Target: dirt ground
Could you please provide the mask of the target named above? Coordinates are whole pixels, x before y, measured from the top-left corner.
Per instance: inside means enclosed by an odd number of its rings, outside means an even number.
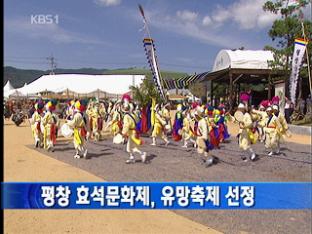
[[[222,161],[214,167],[207,169],[200,165],[200,161],[190,149],[184,150],[176,143],[167,148],[163,146],[156,149],[148,146],[150,139],[144,139],[147,143],[144,147],[149,153],[150,165],[145,165],[138,163],[130,166],[123,163],[127,156],[124,151],[124,147],[119,145],[111,146],[111,138],[98,143],[90,143],[90,160],[73,160],[72,144],[61,138],[54,152],[48,154],[41,150],[36,151],[32,148],[33,144],[29,127],[25,125],[20,127],[7,123],[4,127],[4,139],[5,149],[4,160],[5,172],[4,176],[5,181],[101,181],[105,180],[110,181],[311,181],[311,136],[292,135],[282,147],[285,154],[277,158],[270,158],[260,155],[260,160],[254,163],[244,163],[238,159],[240,154],[233,138],[231,144],[227,144],[215,153]],[[216,233],[215,229],[227,233],[310,233],[311,227],[311,212],[305,211],[192,211],[183,210],[173,212],[169,211],[72,211],[65,210],[43,211],[21,211],[5,210],[5,233],[62,233],[66,232],[79,233]],[[237,128],[235,125],[229,124],[230,133],[235,136]],[[262,152],[261,144],[256,144],[256,153]],[[139,169],[141,173],[134,173]],[[20,225],[15,224],[18,219]]]
[[[173,212],[164,210],[155,210],[151,211],[145,210],[76,210],[4,210],[4,233],[100,233],[174,233],[221,233],[213,229],[190,220]],[[24,124],[17,128],[13,123],[5,122],[4,129],[4,181],[9,182],[19,181],[23,182],[54,181],[78,182],[89,181],[102,181],[104,180],[85,171],[57,160],[53,159],[27,147],[27,145],[32,144],[31,133],[29,127]]]

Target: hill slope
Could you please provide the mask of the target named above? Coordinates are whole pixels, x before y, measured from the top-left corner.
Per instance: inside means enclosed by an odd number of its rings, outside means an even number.
[[[3,86],[9,79],[13,87],[17,88],[21,87],[26,83],[30,83],[37,79],[43,75],[47,75],[51,71],[35,70],[21,69],[8,66],[4,66],[3,82]],[[89,74],[93,75],[98,74],[140,74],[145,75],[148,77],[152,77],[151,71],[146,69],[135,68],[113,69],[114,70],[105,69],[83,68],[78,69],[56,69],[54,74]],[[170,71],[161,71],[162,77],[167,78],[175,79],[188,75],[185,73]]]

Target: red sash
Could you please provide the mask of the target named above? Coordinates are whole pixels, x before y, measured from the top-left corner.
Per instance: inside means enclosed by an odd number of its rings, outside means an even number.
[[[37,131],[40,132],[41,132],[40,122],[37,122],[36,127]]]
[[[82,127],[81,129],[80,127],[80,133],[81,137],[85,138],[87,134],[87,132],[86,128]]]
[[[225,128],[224,130],[224,125],[220,123],[219,125],[218,123],[218,127],[219,137],[221,141],[224,140],[224,134]]]
[[[122,129],[123,125],[122,126],[122,121],[118,121],[118,124],[117,122],[119,129]]]
[[[50,139],[53,143],[54,145],[56,142],[56,136],[57,138],[56,133],[56,128],[55,124],[51,124],[50,131]]]
[[[97,119],[98,126],[98,130],[101,131],[103,127],[103,120],[101,117]]]

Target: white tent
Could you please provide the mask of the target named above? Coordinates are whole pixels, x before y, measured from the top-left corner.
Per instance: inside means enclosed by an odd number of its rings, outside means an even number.
[[[4,93],[10,90],[13,90],[14,88],[11,84],[9,80],[8,80],[3,89]]]
[[[123,94],[130,91],[129,87],[133,85],[136,86],[140,85],[145,77],[145,75],[95,75],[73,74],[58,74],[56,75],[45,75],[41,77],[29,84],[17,90],[25,95],[34,94],[42,92],[51,92],[58,93],[62,92],[71,91],[80,94],[85,94],[93,92],[100,91],[111,94]]]
[[[10,90],[5,93],[4,94],[5,97],[7,98],[11,97],[10,98],[12,97],[17,98],[21,98],[26,96],[25,94],[20,91],[18,90],[20,89],[14,89]]]
[[[228,68],[254,69],[270,69],[268,63],[268,61],[272,61],[274,60],[273,53],[270,51],[258,50],[234,50],[236,51],[228,50],[221,50],[217,55],[214,63],[212,71],[217,71],[222,70]]]

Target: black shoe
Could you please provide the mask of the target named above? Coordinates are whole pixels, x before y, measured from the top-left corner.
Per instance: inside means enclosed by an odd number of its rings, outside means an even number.
[[[250,157],[251,162],[252,161],[256,161],[258,157],[256,154],[252,154]]]
[[[248,160],[246,156],[241,156],[241,159],[245,162],[249,161]]]
[[[37,141],[35,145],[35,148],[38,148],[39,146],[39,141]]]
[[[213,164],[217,164],[219,162],[219,158],[215,157],[216,156],[212,156],[208,158],[205,160],[205,166],[208,167],[212,166]]]

